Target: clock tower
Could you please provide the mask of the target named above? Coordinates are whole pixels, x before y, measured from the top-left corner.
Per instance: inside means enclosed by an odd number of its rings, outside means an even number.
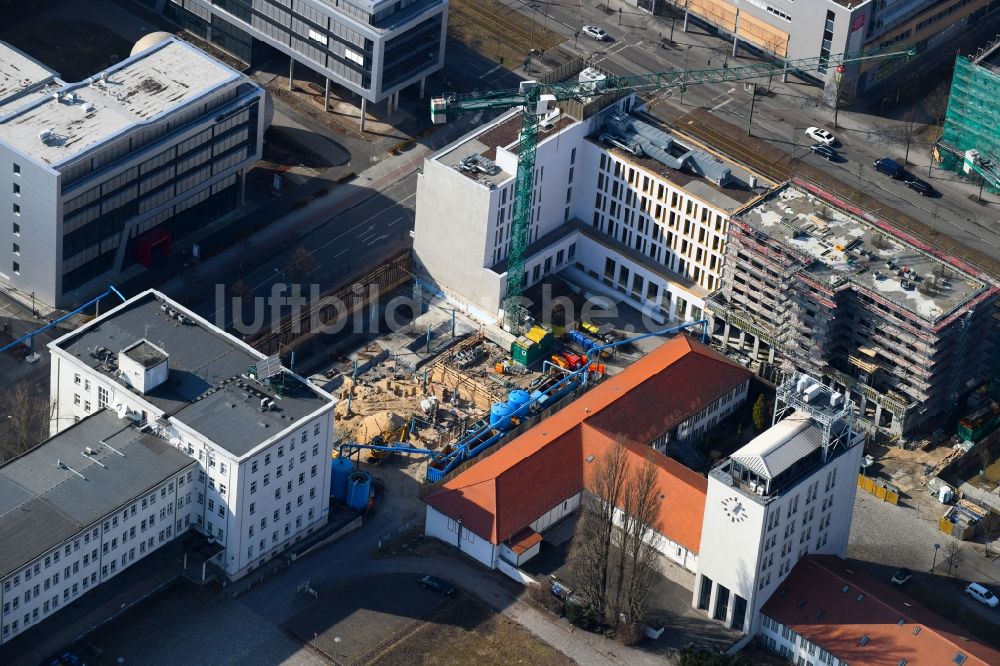
[[[798,375],[778,388],[773,425],[733,454],[709,473],[704,517],[693,605],[713,618],[750,636],[756,633],[760,609],[794,565],[806,552],[845,556],[863,440],[853,429],[853,405],[836,391],[808,377]]]

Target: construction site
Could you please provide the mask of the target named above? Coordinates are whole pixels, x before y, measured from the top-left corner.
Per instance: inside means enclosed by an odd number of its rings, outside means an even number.
[[[704,328],[698,322],[631,338],[614,324],[576,321],[565,327],[533,326],[521,336],[511,336],[498,329],[482,327],[435,297],[427,306],[426,311],[400,330],[379,336],[309,377],[312,383],[338,397],[333,457],[379,464],[393,457],[406,457],[405,472],[419,481],[438,482],[484,452],[513,438],[610,374],[617,373],[641,355],[637,342],[648,338],[651,345],[684,331],[699,336]]]
[[[792,181],[743,211],[731,221],[722,290],[712,295],[707,305],[715,320],[715,343],[750,354],[755,363],[773,363],[785,371],[793,367],[824,378],[858,405],[860,426],[899,439],[932,419],[951,419],[958,399],[996,375],[996,304],[1000,290],[980,271],[900,231],[882,219],[805,182]]]
[[[975,180],[994,193],[1000,193],[1000,109],[996,102],[1000,90],[1000,38],[973,57],[958,56],[956,62],[942,136],[935,146],[935,159],[945,168]]]

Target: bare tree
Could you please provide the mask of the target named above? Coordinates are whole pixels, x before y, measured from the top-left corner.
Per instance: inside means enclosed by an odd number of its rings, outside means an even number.
[[[595,462],[594,475],[587,487],[579,529],[573,544],[573,557],[581,590],[597,616],[603,619],[606,615],[609,595],[609,582],[613,543],[615,510],[621,500],[628,466],[627,454],[623,446],[615,446]]]
[[[899,126],[897,132],[899,138],[903,140],[905,144],[905,149],[904,164],[908,163],[908,156],[914,138],[924,125],[912,110],[905,113]]]
[[[49,435],[51,409],[46,392],[40,387],[21,382],[0,394],[0,463],[19,455],[46,439]]]
[[[950,96],[950,81],[944,80],[925,97],[923,107],[933,119],[935,125],[940,125],[946,114]]]
[[[627,449],[618,443],[595,463],[594,477],[587,487],[580,529],[574,542],[572,557],[575,565],[581,593],[587,598],[598,621],[615,629],[620,637],[637,636],[636,627],[643,618],[648,606],[648,596],[656,566],[657,546],[660,539],[658,478],[656,466],[650,461],[630,465]]]
[[[943,548],[943,561],[947,563],[948,567],[947,575],[951,577],[955,576],[959,565],[962,559],[961,542],[955,539],[948,540]]]
[[[303,281],[314,271],[320,266],[312,254],[305,247],[300,245],[292,254],[289,258],[284,269],[284,274],[287,281],[294,283],[299,283]]]

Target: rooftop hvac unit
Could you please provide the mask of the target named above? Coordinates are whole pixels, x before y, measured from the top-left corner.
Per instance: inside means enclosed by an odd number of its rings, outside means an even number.
[[[86,446],[84,450],[84,453],[89,456],[95,454],[95,451],[90,446]]]
[[[830,394],[830,407],[836,407],[843,403],[843,394],[837,391]]]
[[[811,380],[806,375],[801,375],[798,380],[796,386],[797,392],[802,393],[808,386]]]
[[[818,396],[822,388],[820,384],[813,384],[804,390],[803,394],[803,398],[806,403],[810,403],[814,398]]]
[[[54,128],[48,128],[39,132],[38,136],[40,141],[47,144],[48,142],[52,140],[55,134]]]
[[[755,493],[758,495],[764,495],[766,491],[766,488],[764,484],[757,484],[754,488]]]

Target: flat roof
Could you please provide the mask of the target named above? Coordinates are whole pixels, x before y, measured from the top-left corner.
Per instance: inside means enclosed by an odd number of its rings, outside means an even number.
[[[100,73],[81,83],[65,85],[47,95],[40,95],[33,104],[26,105],[0,120],[0,140],[41,162],[53,166],[58,166],[87,150],[130,129],[153,121],[230,82],[241,78],[242,74],[221,63],[195,47],[177,39],[163,42]]]
[[[656,118],[644,113],[627,114],[627,126],[629,136],[634,138],[639,131],[656,138],[656,145],[644,141],[652,154],[635,154],[602,140],[606,135],[622,140],[602,122],[588,139],[593,143],[623,162],[655,174],[715,208],[732,212],[755,199],[772,187],[775,183],[730,160],[706,145],[671,128],[669,132]],[[677,169],[675,164],[669,164],[663,159],[685,157],[682,167]],[[709,176],[718,176],[727,171],[729,176],[723,185]]]
[[[15,98],[56,78],[57,73],[19,50],[4,42],[0,42],[0,106]]]
[[[846,211],[831,205],[796,185],[788,183],[738,215],[747,224],[798,253],[808,265],[805,272],[820,282],[834,288],[849,280],[855,287],[877,295],[929,322],[937,321],[987,289],[983,282],[932,255],[908,245]]]
[[[519,113],[515,111],[504,115],[447,147],[432,158],[441,164],[452,167],[470,179],[488,185],[498,186],[511,180],[515,175],[502,170],[497,166],[495,170],[488,168],[495,160],[498,149],[503,148],[516,155],[521,121]],[[548,130],[540,126],[537,137],[537,145],[579,122],[567,114],[562,114]],[[469,168],[461,170],[460,165],[471,156],[480,156],[486,159],[479,164],[488,167],[485,169]]]
[[[119,419],[115,413],[105,409],[77,423],[0,467],[0,575],[5,577],[121,507],[130,503],[165,480],[196,462],[158,437],[137,431],[128,420]],[[90,456],[84,453],[86,446],[94,451]]]
[[[272,379],[270,386],[247,377],[248,371],[265,357],[157,292],[149,290],[99,318],[51,343],[117,383],[124,390],[133,390],[119,380],[115,360],[119,352],[144,339],[169,356],[169,374],[164,383],[141,395],[164,413],[202,434],[237,457],[242,456],[299,420],[333,402],[331,398],[285,370]],[[260,401],[266,398],[274,400],[274,408],[260,411]],[[183,316],[183,323],[170,314]]]
[[[143,339],[122,350],[124,354],[144,367],[148,369],[156,366],[169,358],[162,350]]]

